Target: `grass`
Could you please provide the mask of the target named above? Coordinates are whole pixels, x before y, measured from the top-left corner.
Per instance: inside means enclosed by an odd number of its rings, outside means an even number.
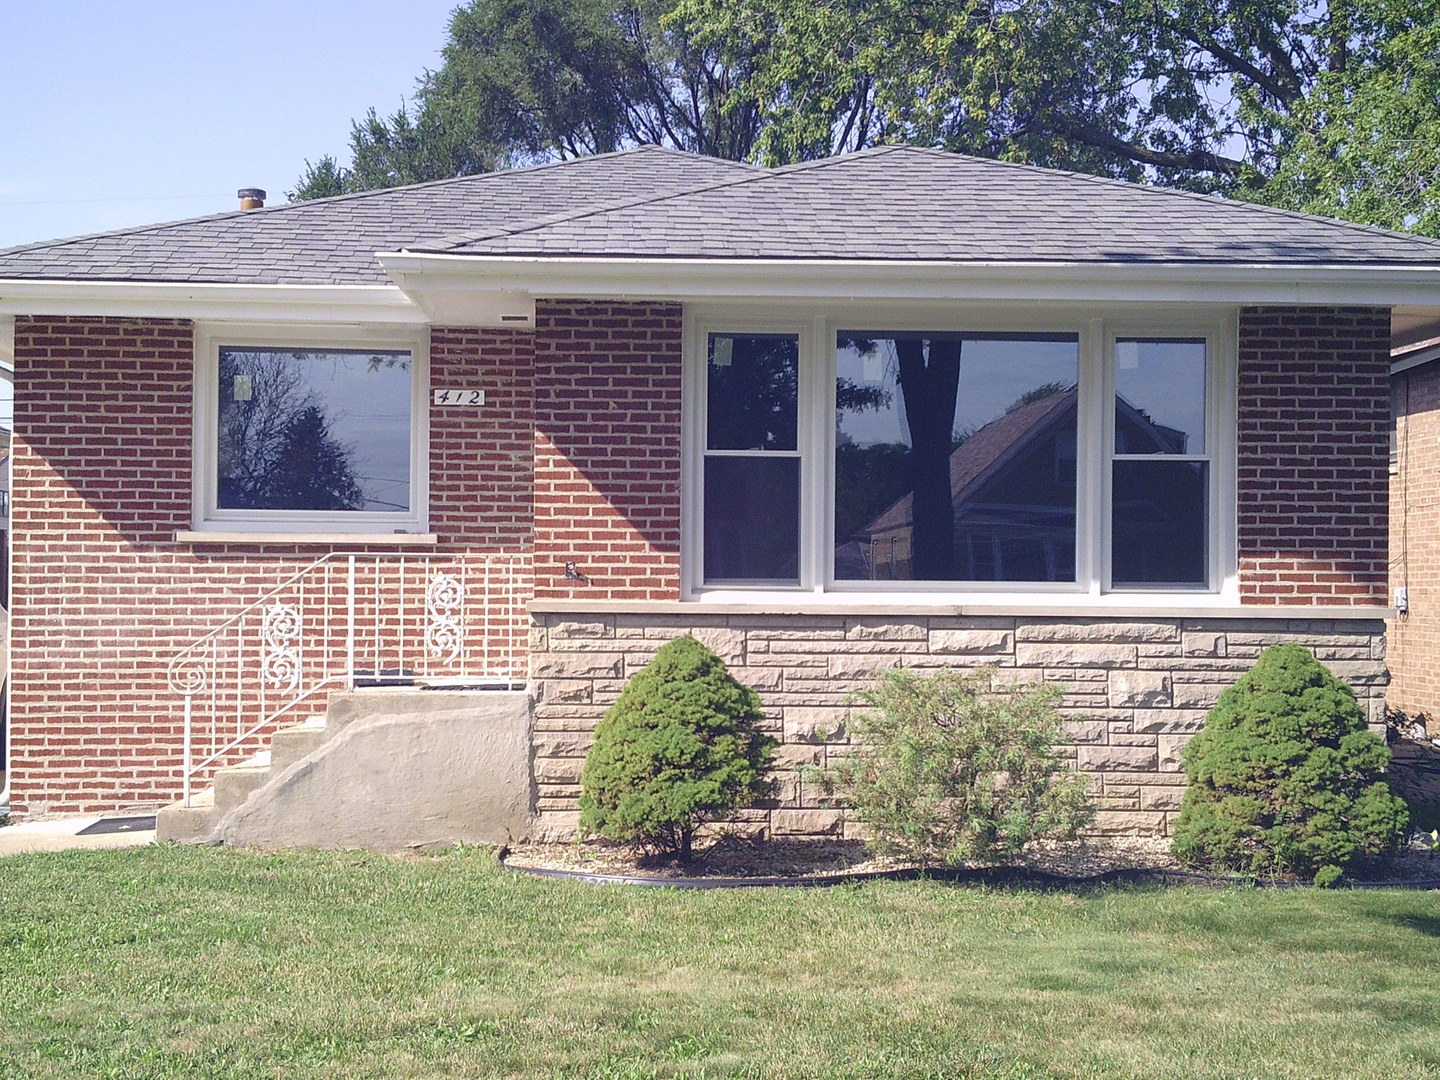
[[[826,890],[670,891],[591,886],[510,875],[482,850],[409,861],[356,853],[249,854],[222,849],[159,847],[0,859],[0,1077],[34,1080],[62,1077],[151,1078],[719,1077],[1110,1078],[1440,1077],[1440,893],[1112,888],[1070,892],[962,888],[933,883],[876,883]]]

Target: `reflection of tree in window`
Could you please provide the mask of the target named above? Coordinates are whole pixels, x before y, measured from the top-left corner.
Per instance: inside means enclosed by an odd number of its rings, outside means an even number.
[[[796,442],[797,367],[794,361],[795,340],[787,337],[739,336],[718,339],[709,369],[709,428],[711,449],[794,449]]]
[[[364,508],[366,496],[351,464],[352,450],[331,435],[331,419],[307,387],[296,365],[315,361],[307,353],[221,350],[219,364],[220,406],[218,472],[220,509],[320,510],[358,510]],[[248,399],[236,400],[237,376],[248,381]]]

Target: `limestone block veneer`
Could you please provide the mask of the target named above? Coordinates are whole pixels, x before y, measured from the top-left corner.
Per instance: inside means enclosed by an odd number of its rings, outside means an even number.
[[[803,771],[848,750],[847,721],[857,707],[855,697],[881,668],[995,665],[1006,682],[1046,682],[1062,689],[1073,765],[1092,777],[1100,808],[1095,829],[1110,834],[1165,835],[1171,828],[1184,788],[1179,751],[1202,724],[1221,691],[1251,667],[1265,646],[1292,640],[1306,646],[1355,689],[1374,727],[1383,723],[1384,622],[1372,618],[1232,617],[1059,617],[1036,615],[713,613],[679,604],[647,608],[537,612],[532,633],[532,690],[535,696],[535,767],[539,834],[560,838],[575,834],[580,771],[596,723],[624,685],[664,641],[689,631],[715,649],[739,679],[757,690],[767,709],[769,731],[782,742],[777,754],[779,796],[741,819],[779,835],[844,833],[843,813],[829,806]]]

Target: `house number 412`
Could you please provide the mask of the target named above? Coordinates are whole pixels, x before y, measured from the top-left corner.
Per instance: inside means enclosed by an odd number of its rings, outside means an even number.
[[[485,404],[485,392],[481,389],[436,389],[433,393],[433,404],[439,406],[480,406]]]

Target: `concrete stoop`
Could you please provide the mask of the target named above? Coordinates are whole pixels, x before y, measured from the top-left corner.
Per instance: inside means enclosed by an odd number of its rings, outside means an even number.
[[[276,732],[269,751],[215,774],[213,788],[193,796],[190,808],[179,804],[162,809],[156,818],[157,839],[263,847],[353,848],[390,851],[468,843],[502,844],[527,838],[533,825],[536,795],[531,766],[531,703],[527,692],[383,688],[332,693],[324,718]]]

